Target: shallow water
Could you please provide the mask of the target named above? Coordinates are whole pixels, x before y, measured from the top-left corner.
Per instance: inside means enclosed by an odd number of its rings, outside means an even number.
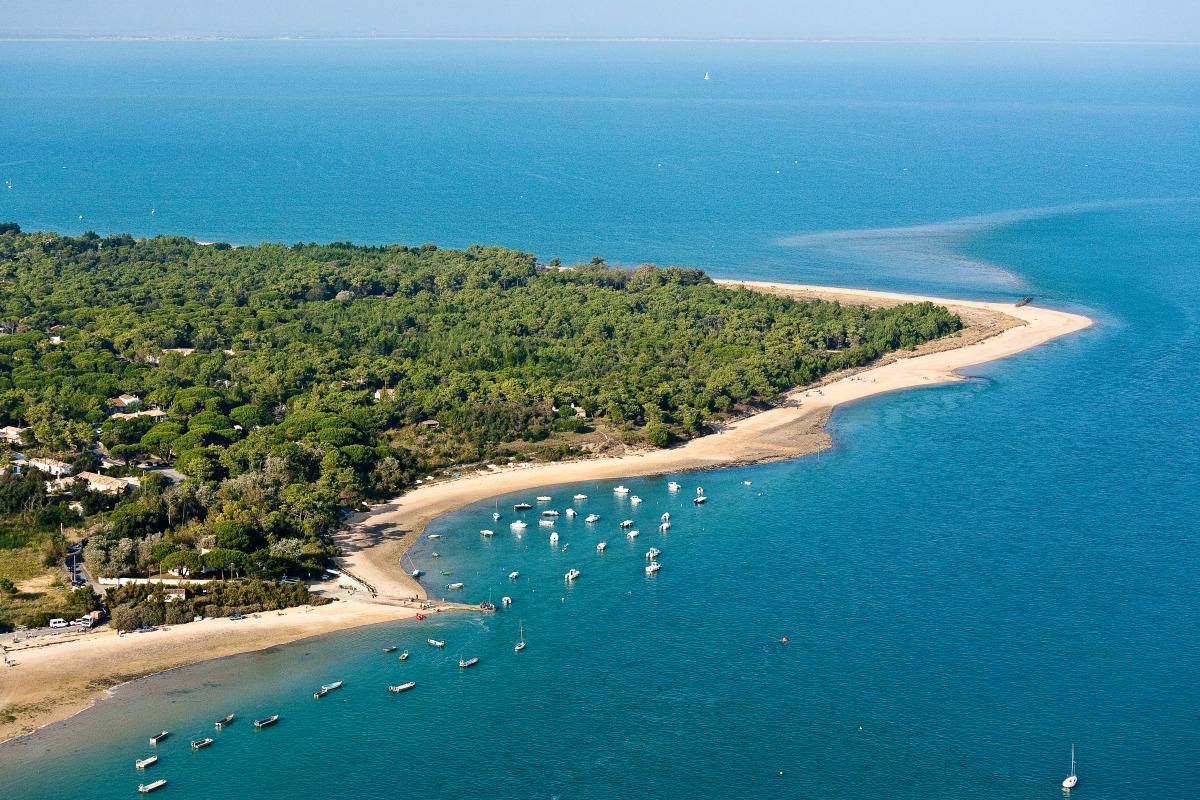
[[[170,673],[135,684],[81,717],[0,750],[0,788],[6,798],[131,795],[150,732],[173,730],[152,773],[171,781],[161,796],[290,796],[319,789],[333,796],[661,797],[1058,796],[1072,741],[1079,746],[1080,798],[1191,798],[1200,770],[1197,513],[1198,204],[1185,200],[1200,183],[1200,78],[1195,49],[965,48],[796,48],[462,45],[76,45],[49,51],[3,44],[0,65],[21,79],[0,86],[16,125],[0,129],[3,171],[19,177],[0,199],[0,217],[74,231],[80,206],[98,230],[181,230],[203,238],[497,241],[551,255],[670,261],[706,266],[717,274],[1003,297],[1023,295],[1093,315],[1095,328],[1005,361],[970,370],[971,382],[868,399],[833,415],[834,450],[783,464],[622,481],[645,501],[635,512],[604,481],[502,498],[497,526],[490,501],[441,518],[412,553],[433,591],[461,579],[463,600],[514,599],[496,614],[377,626]],[[534,521],[520,540],[507,527],[513,501],[549,493],[560,511],[581,490],[600,524],[560,518],[558,547]],[[186,744],[231,710],[242,718],[208,750],[191,754]],[[70,87],[77,111],[105,101],[103,118],[36,101]],[[284,715],[277,727],[255,733],[245,721],[274,711]],[[648,579],[644,552],[660,546],[663,571]],[[311,691],[336,678],[347,685],[318,703]],[[616,524],[633,517],[642,535],[629,543]],[[413,651],[407,664],[381,651],[391,643]],[[385,687],[407,678],[419,687],[395,697]],[[698,483],[712,500],[698,509],[689,500]],[[521,621],[530,647],[511,651]],[[665,535],[654,530],[663,510],[674,524]],[[456,659],[476,655],[482,663],[463,672]]]

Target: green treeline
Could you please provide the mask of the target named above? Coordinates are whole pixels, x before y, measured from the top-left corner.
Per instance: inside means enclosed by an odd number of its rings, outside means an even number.
[[[189,479],[176,487],[152,480],[116,499],[89,500],[83,511],[89,535],[85,558],[104,574],[137,574],[164,565],[240,577],[319,570],[329,550],[326,534],[363,499],[392,495],[432,472],[459,464],[523,457],[534,443],[555,443],[542,457],[578,451],[587,434],[603,430],[628,443],[666,444],[700,434],[708,422],[739,408],[769,403],[787,388],[959,330],[962,322],[945,309],[926,303],[881,309],[794,300],[717,286],[700,270],[643,266],[629,271],[595,263],[566,270],[540,268],[531,254],[499,248],[363,247],[344,243],[252,246],[201,245],[182,237],[64,236],[0,226],[0,424],[28,428],[10,451],[49,456],[95,471],[97,444],[121,464],[105,473],[139,475],[138,461],[170,462]],[[66,517],[43,510],[59,501],[30,485],[13,483],[4,506],[35,526]],[[161,409],[166,415],[114,420],[110,400],[124,393],[140,397],[129,409]]]

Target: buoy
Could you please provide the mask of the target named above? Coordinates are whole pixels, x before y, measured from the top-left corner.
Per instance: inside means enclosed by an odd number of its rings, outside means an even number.
[[[780,638],[780,642],[783,644],[787,644],[789,640],[787,636],[785,635]]]

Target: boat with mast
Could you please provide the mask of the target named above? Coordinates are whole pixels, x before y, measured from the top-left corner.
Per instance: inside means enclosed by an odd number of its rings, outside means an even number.
[[[1077,785],[1078,779],[1076,772],[1075,746],[1072,742],[1071,753],[1071,766],[1070,773],[1062,782],[1062,786],[1063,790],[1068,792]]]
[[[527,645],[524,639],[523,634],[523,620],[519,626],[519,640],[514,647],[514,652],[521,652]]]

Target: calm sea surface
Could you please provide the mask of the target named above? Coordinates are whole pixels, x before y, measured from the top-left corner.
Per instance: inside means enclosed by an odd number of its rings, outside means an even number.
[[[65,232],[181,233],[208,240],[500,243],[551,256],[699,265],[716,274],[1010,298],[1026,295],[1095,317],[1091,331],[970,372],[971,382],[862,401],[833,416],[834,451],[784,464],[624,481],[644,502],[636,509],[601,482],[546,490],[560,511],[581,491],[601,522],[559,519],[557,547],[535,523],[519,538],[507,528],[517,496],[500,499],[504,521],[494,527],[491,502],[441,518],[412,555],[435,594],[461,580],[463,600],[514,598],[499,614],[371,627],[146,679],[72,721],[0,749],[0,797],[134,797],[148,734],[172,729],[149,776],[168,778],[162,797],[482,797],[503,798],[752,797],[1023,798],[1060,796],[1072,741],[1079,749],[1079,799],[1194,798],[1200,775],[1200,367],[1200,49],[1100,47],[277,42],[0,44],[0,219]],[[231,710],[240,720],[199,754],[186,745]],[[663,571],[647,578],[644,551],[660,547]],[[280,712],[280,725],[255,733],[248,719]],[[347,684],[318,704],[310,692],[336,678]],[[380,651],[391,643],[414,653],[405,665]],[[411,678],[418,688],[395,697],[385,687]],[[630,542],[616,526],[628,517],[642,533]],[[699,484],[712,499],[697,509],[688,500]],[[460,672],[458,657],[480,656],[479,666]],[[511,651],[522,622],[529,648]],[[583,576],[569,588],[561,577],[572,566]]]

